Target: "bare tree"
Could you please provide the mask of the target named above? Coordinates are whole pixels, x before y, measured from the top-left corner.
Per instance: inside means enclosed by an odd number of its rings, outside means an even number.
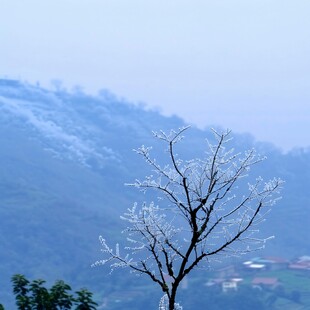
[[[152,168],[153,174],[147,177],[142,181],[136,180],[132,185],[144,191],[151,189],[159,194],[161,207],[152,202],[148,204],[144,203],[140,208],[136,204],[125,213],[121,218],[128,222],[127,235],[127,245],[122,254],[117,243],[115,250],[109,247],[104,238],[100,236],[102,250],[108,258],[96,262],[93,266],[105,264],[110,264],[111,269],[127,267],[140,274],[144,274],[159,285],[164,294],[160,302],[159,309],[177,310],[182,308],[176,303],[176,295],[181,282],[195,267],[203,267],[210,263],[210,259],[222,255],[229,256],[242,254],[263,247],[268,238],[260,239],[253,237],[257,230],[257,225],[263,221],[266,214],[278,198],[273,198],[274,194],[278,194],[282,183],[281,179],[274,179],[266,183],[259,177],[253,184],[246,183],[244,179],[248,174],[250,167],[265,159],[257,156],[254,150],[247,151],[243,154],[237,153],[231,148],[225,149],[230,139],[230,132],[220,133],[214,131],[215,143],[206,142],[208,147],[205,158],[186,161],[181,160],[176,153],[174,146],[182,140],[182,135],[189,127],[185,127],[177,131],[154,133],[155,138],[162,140],[168,147],[167,152],[169,164],[161,166],[150,154],[151,148],[143,146],[135,151],[141,155]]]

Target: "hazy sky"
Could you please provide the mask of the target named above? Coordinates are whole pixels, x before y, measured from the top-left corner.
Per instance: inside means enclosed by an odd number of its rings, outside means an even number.
[[[33,82],[39,82],[46,87],[53,79],[62,80],[69,90],[73,85],[80,85],[88,92],[95,93],[104,87],[119,96],[134,102],[143,101],[149,106],[159,108],[165,115],[176,114],[188,121],[203,127],[214,124],[230,128],[237,132],[251,132],[258,140],[269,141],[285,149],[297,146],[310,146],[310,0],[304,0],[155,0],[0,0],[0,77],[16,78]]]

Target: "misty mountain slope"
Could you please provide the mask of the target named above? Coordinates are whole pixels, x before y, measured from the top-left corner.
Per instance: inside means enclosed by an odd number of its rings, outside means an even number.
[[[124,183],[133,180],[140,163],[134,162],[133,158],[138,159],[132,149],[141,145],[150,134],[153,123],[163,119],[158,113],[150,113],[126,103],[120,102],[102,93],[98,99],[82,94],[69,94],[65,92],[50,92],[38,87],[13,81],[1,80],[0,85],[0,196],[1,244],[5,254],[0,257],[1,286],[9,288],[9,277],[16,272],[51,280],[61,278],[71,279],[82,278],[81,285],[85,282],[85,274],[90,273],[90,264],[100,256],[98,238],[98,234],[108,234],[115,240],[120,237],[119,215],[134,202],[134,194],[124,187]],[[183,123],[177,119],[170,119],[172,123]]]
[[[76,285],[88,285],[91,289],[106,288],[116,283],[101,280],[103,271],[90,269],[90,264],[100,256],[98,234],[105,234],[113,241],[122,239],[120,232],[123,224],[118,216],[135,201],[142,201],[148,198],[123,184],[150,173],[145,163],[131,150],[141,145],[154,146],[154,155],[163,162],[165,153],[160,144],[154,142],[151,136],[151,130],[167,130],[184,126],[183,121],[176,117],[167,118],[154,111],[147,111],[141,106],[136,106],[118,98],[103,90],[97,97],[89,96],[79,91],[69,93],[64,90],[50,91],[35,85],[9,80],[0,80],[0,229],[0,242],[3,253],[0,257],[0,285],[8,289],[10,276],[15,273],[24,273],[30,277],[41,277],[51,281],[61,278]],[[261,228],[263,236],[276,235],[276,239],[269,243],[264,253],[288,257],[304,254],[310,254],[307,239],[308,229],[310,225],[308,187],[310,183],[310,152],[300,149],[285,155],[269,144],[255,142],[249,135],[234,135],[233,145],[239,150],[255,147],[261,153],[267,155],[268,160],[253,170],[253,176],[261,175],[266,179],[278,176],[286,181],[283,198],[275,207]],[[186,133],[186,139],[177,151],[187,159],[203,156],[206,145],[203,138],[211,136],[209,132],[193,128]]]

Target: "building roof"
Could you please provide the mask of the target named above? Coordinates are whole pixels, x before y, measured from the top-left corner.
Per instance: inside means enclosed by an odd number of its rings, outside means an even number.
[[[249,265],[246,267],[253,269],[262,269],[266,267],[266,265],[264,264],[259,264],[255,263],[254,265],[254,263]]]
[[[272,263],[288,263],[288,260],[281,257],[266,257],[266,260],[270,261]]]
[[[272,286],[278,284],[278,278],[266,277],[257,277],[252,280],[252,284],[255,285],[268,285]]]
[[[310,266],[309,264],[299,263],[292,263],[294,264],[290,264],[289,267],[291,269],[309,270],[310,270]]]

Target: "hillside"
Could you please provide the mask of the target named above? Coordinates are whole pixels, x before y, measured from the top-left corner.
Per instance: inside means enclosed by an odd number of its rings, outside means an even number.
[[[110,292],[118,285],[113,278],[107,278],[103,270],[89,268],[90,264],[100,256],[98,240],[98,234],[108,235],[115,241],[122,237],[119,232],[123,228],[118,216],[135,201],[146,199],[132,189],[124,187],[124,183],[146,174],[145,165],[132,150],[142,144],[153,145],[151,130],[167,130],[183,126],[184,122],[176,117],[165,118],[155,111],[148,111],[141,106],[126,102],[103,90],[96,97],[85,94],[80,91],[70,92],[64,90],[50,91],[35,85],[9,80],[0,80],[0,212],[1,224],[0,242],[2,249],[0,260],[0,286],[6,289],[0,293],[0,300],[7,300],[11,294],[9,280],[14,273],[22,273],[31,278],[40,277],[48,280],[63,279],[77,287],[86,286],[94,290],[103,289]],[[234,135],[235,149],[245,149],[253,147],[269,158],[252,173],[267,179],[277,175],[286,181],[283,198],[274,209],[261,229],[263,236],[275,235],[276,239],[267,244],[266,253],[290,258],[298,255],[309,254],[307,238],[310,221],[309,211],[310,203],[307,191],[310,180],[310,152],[306,150],[296,150],[283,154],[270,144],[256,142],[250,135]],[[205,144],[201,142],[210,132],[192,128],[188,134],[181,152],[185,157],[198,156],[204,152]]]

